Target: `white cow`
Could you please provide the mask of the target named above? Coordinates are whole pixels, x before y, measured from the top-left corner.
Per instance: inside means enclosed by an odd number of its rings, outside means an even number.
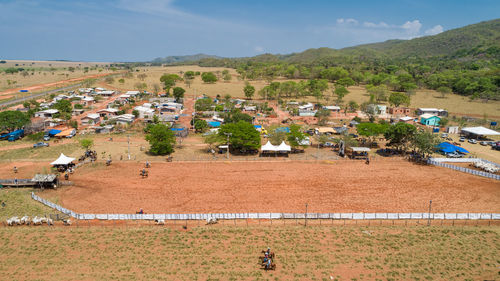
[[[209,217],[208,219],[207,217],[206,224],[214,224],[218,223],[217,219],[212,217]]]
[[[7,224],[8,226],[19,225],[21,224],[21,220],[17,217],[11,217],[11,218],[7,220]]]
[[[43,218],[39,218],[38,216],[35,216],[32,221],[33,225],[42,225],[43,223]]]
[[[31,223],[31,218],[30,220],[29,216],[23,216],[20,221],[21,221],[21,224],[30,225]]]
[[[155,224],[158,225],[165,225],[165,220],[163,219],[157,219],[156,221],[155,219]]]
[[[70,219],[63,219],[63,224],[67,226],[70,226],[72,223]]]

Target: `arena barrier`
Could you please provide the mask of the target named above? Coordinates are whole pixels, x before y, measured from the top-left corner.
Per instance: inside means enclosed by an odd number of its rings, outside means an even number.
[[[446,163],[444,162],[461,163],[471,163],[481,161],[489,163],[500,167],[500,165],[493,162],[489,161],[479,158],[431,158],[426,162],[429,164],[442,167],[448,168],[462,172],[484,177],[491,178],[496,180],[500,180],[500,175],[489,173],[484,171],[480,171],[463,167],[458,166]]]
[[[32,199],[72,217],[81,220],[92,220],[96,219],[101,220],[204,220],[211,218],[232,220],[239,219],[326,219],[349,220],[418,220],[423,219],[446,220],[500,220],[500,214],[496,213],[402,213],[306,213],[222,213],[200,214],[79,214],[51,202],[36,195],[32,192]]]

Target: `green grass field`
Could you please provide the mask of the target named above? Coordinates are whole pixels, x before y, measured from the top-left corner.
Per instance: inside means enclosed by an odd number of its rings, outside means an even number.
[[[186,230],[158,227],[112,228],[105,227],[77,228],[51,227],[32,227],[0,228],[0,272],[4,280],[478,280],[498,278],[500,227],[365,227],[295,226],[277,226],[241,227],[223,226],[219,227],[197,227]],[[276,254],[277,270],[267,272],[260,269],[256,259],[268,245]]]
[[[31,192],[36,190],[29,188],[11,188],[5,189],[0,189],[0,202],[5,202],[5,207],[0,206],[0,220],[4,221],[5,220],[13,216],[21,217],[27,215],[31,217],[38,216],[42,216],[46,214],[55,214],[59,212],[35,201],[31,197]]]

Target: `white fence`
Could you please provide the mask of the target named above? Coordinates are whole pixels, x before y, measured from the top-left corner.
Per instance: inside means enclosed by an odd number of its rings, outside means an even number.
[[[232,220],[237,219],[316,219],[361,220],[410,220],[427,219],[452,220],[500,220],[500,214],[496,213],[306,213],[224,213],[202,214],[79,214],[44,199],[32,193],[33,199],[74,218],[82,220],[92,220],[96,219],[103,220],[206,220],[207,218],[228,219]]]
[[[480,171],[463,167],[457,166],[450,164],[444,162],[462,163],[482,161],[490,163],[500,167],[498,164],[485,160],[478,158],[430,158],[427,163],[437,166],[448,168],[462,172],[484,177],[500,180],[500,175],[498,175],[482,171]],[[470,161],[464,161],[468,159]]]

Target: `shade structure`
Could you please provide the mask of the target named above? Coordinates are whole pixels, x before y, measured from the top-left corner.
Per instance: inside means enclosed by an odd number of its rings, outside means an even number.
[[[275,146],[270,143],[270,142],[269,140],[266,144],[261,147],[261,151],[264,152],[274,152],[278,151],[278,146]]]
[[[75,158],[68,157],[61,153],[58,159],[49,164],[54,165],[67,165],[71,163],[71,162],[75,160]]]
[[[489,129],[481,126],[477,127],[470,127],[462,128],[461,131],[464,132],[471,134],[478,135],[485,135],[483,136],[490,135],[500,135],[500,133],[494,130]]]
[[[282,143],[277,147],[277,151],[284,152],[290,152],[291,150],[291,146],[286,144],[283,140]]]

